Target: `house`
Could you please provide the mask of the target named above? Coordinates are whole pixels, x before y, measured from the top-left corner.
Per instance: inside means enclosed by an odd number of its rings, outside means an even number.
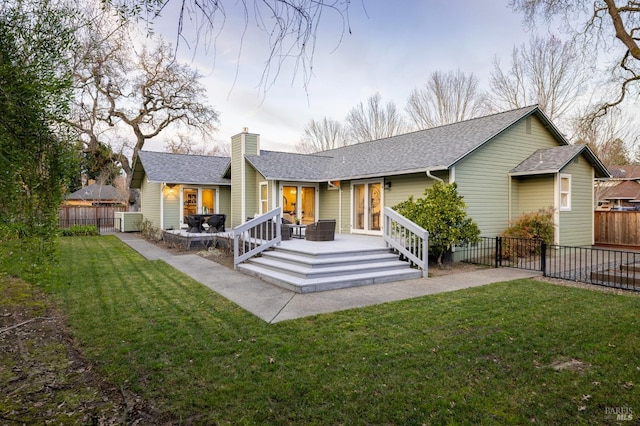
[[[164,230],[185,227],[184,216],[192,212],[202,213],[204,209],[228,215],[227,227],[236,227],[252,217],[282,206],[286,218],[308,224],[320,219],[336,219],[338,233],[381,235],[383,223],[381,216],[383,206],[393,206],[411,196],[419,197],[436,181],[455,182],[467,205],[467,210],[486,237],[501,233],[519,214],[550,207],[555,209],[556,243],[566,245],[591,245],[593,241],[594,179],[608,177],[607,169],[586,145],[570,145],[551,122],[537,106],[530,106],[448,125],[311,154],[264,151],[260,149],[260,135],[244,131],[232,137],[231,158],[190,156],[142,151],[135,165],[132,188],[141,188],[142,215]]]
[[[115,187],[111,185],[103,185],[95,183],[92,183],[72,193],[65,197],[65,205],[74,206],[125,206],[128,199],[127,191],[119,190]]]
[[[609,168],[612,178],[604,181],[600,181],[596,187],[597,205],[597,210],[640,210],[640,165],[624,165],[622,166],[612,166]]]

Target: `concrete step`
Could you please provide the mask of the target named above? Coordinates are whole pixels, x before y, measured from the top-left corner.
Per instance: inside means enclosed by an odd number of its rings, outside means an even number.
[[[311,258],[319,260],[336,259],[340,259],[344,257],[365,256],[388,254],[391,253],[390,249],[385,247],[367,248],[362,248],[358,249],[322,252],[295,250],[280,246],[276,246],[274,250],[267,252],[272,254],[277,253],[281,256],[285,256],[287,255],[299,257]]]
[[[258,265],[266,269],[277,271],[284,271],[295,276],[308,279],[327,277],[345,276],[365,272],[376,272],[388,270],[401,269],[409,268],[408,263],[398,260],[396,256],[394,258],[375,261],[367,260],[363,263],[353,259],[344,259],[343,261],[330,264],[324,263],[320,265],[312,263],[297,263],[289,261],[284,261],[267,256],[252,258],[248,263]]]
[[[292,249],[278,246],[237,266],[239,271],[258,277],[263,280],[297,292],[304,293],[410,279],[422,278],[422,270],[412,269],[408,262],[402,260],[387,247],[369,246],[338,248],[332,250],[320,249],[312,244]]]
[[[408,268],[370,272],[362,272],[345,275],[308,278],[297,277],[286,272],[273,270],[254,263],[244,263],[238,266],[238,270],[284,288],[300,293],[307,293],[353,287],[414,279],[418,279],[422,277],[422,270]]]
[[[286,251],[277,249],[264,252],[261,257],[264,259],[271,259],[292,264],[303,265],[310,267],[335,267],[346,264],[360,263],[358,264],[374,263],[384,261],[399,260],[399,256],[386,250],[380,252],[362,253],[355,255],[332,256],[312,255]]]

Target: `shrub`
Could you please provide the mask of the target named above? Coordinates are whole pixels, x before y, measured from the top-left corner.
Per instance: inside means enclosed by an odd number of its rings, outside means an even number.
[[[507,237],[529,239],[540,239],[549,244],[553,243],[555,231],[554,216],[554,209],[550,207],[536,212],[527,213],[523,214],[516,219],[509,228],[508,228],[500,235]]]
[[[425,197],[414,200],[413,197],[393,207],[397,212],[425,229],[429,232],[429,248],[431,252],[437,259],[438,266],[442,267],[442,258],[445,253],[451,250],[454,245],[458,245],[475,242],[479,240],[480,231],[475,222],[466,214],[466,205],[462,197],[457,192],[457,185],[437,182],[432,187],[424,190]]]
[[[142,237],[148,240],[156,242],[162,240],[163,236],[162,231],[158,227],[154,226],[152,222],[147,219],[145,219],[140,222],[139,227]]]
[[[519,216],[500,236],[525,240],[540,240],[548,244],[552,244],[554,239],[555,230],[554,219],[554,209],[550,207],[536,212],[526,213]],[[502,259],[513,259],[538,254],[540,245],[534,242],[528,241],[511,241],[507,240],[502,242]]]
[[[61,229],[61,236],[96,236],[100,234],[96,226],[92,225],[73,225],[68,228]]]

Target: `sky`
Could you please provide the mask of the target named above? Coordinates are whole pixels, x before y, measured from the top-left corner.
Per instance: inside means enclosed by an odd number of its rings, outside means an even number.
[[[232,9],[237,0],[229,0],[223,28],[208,42],[202,35],[196,47],[194,29],[199,24],[193,20],[185,22],[184,39],[179,41],[178,55],[181,60],[200,70],[210,104],[220,113],[219,131],[213,136],[216,142],[229,143],[231,137],[247,127],[251,133],[260,134],[262,149],[294,152],[308,120],[328,117],[342,122],[351,109],[377,92],[381,94],[383,103],[393,101],[399,110],[403,110],[411,91],[424,85],[432,71],[460,71],[467,74],[474,73],[483,87],[487,87],[494,57],[499,57],[504,65],[508,64],[513,47],[528,43],[533,34],[523,26],[522,16],[509,9],[507,0],[395,0],[352,0],[348,15],[350,32],[344,28],[342,17],[329,11],[324,12],[318,29],[313,60],[313,75],[305,88],[302,70],[295,71],[293,61],[286,62],[276,79],[267,89],[260,85],[268,52],[268,36],[257,28],[251,12],[245,32],[244,13],[239,9]],[[175,44],[177,37],[178,12],[171,7],[179,6],[179,1],[173,0],[154,24],[154,31]],[[162,150],[166,140],[161,137],[146,143],[145,150]]]

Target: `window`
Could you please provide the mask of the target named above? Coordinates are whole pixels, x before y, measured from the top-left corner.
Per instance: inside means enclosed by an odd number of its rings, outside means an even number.
[[[571,175],[564,175],[560,174],[559,177],[559,203],[561,211],[571,211]]]
[[[268,185],[265,181],[264,183],[260,183],[260,214],[265,214],[268,210]]]

